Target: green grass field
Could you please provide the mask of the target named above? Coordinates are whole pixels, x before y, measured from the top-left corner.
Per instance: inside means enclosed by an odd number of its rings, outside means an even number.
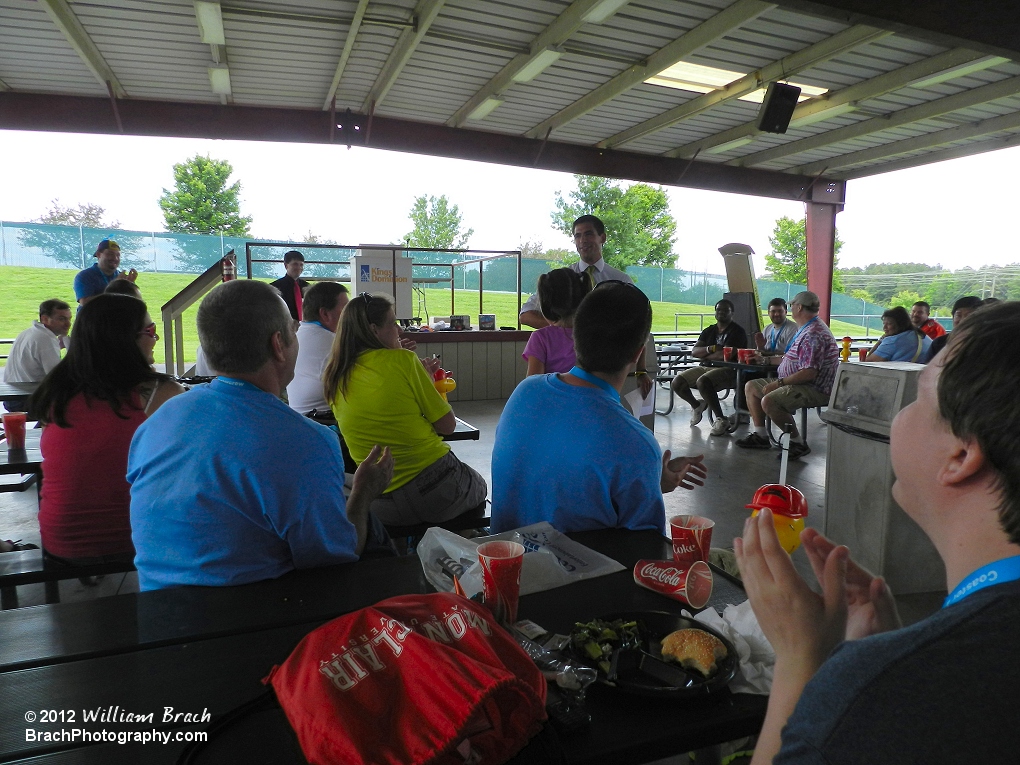
[[[13,338],[37,318],[38,305],[46,299],[59,298],[74,306],[73,284],[74,270],[0,266],[0,338]],[[456,293],[456,305],[453,313],[470,315],[475,325],[478,313],[495,313],[497,326],[516,326],[517,303],[515,294],[491,292],[484,293],[481,312],[477,292],[461,290]],[[160,308],[196,277],[190,274],[140,273],[137,283],[162,336]],[[675,314],[708,314],[706,324],[711,321],[712,307],[691,304],[653,302],[653,332],[669,332],[675,329]],[[416,315],[450,316],[450,289],[424,289],[424,302],[419,294],[415,293],[413,307]],[[197,305],[186,311],[183,319],[186,362],[193,363],[198,343],[195,321]],[[836,336],[865,334],[862,326],[837,321],[831,327]],[[696,331],[702,326],[698,316],[681,316],[678,326],[681,331]],[[155,361],[161,365],[164,359],[162,338],[154,350]]]

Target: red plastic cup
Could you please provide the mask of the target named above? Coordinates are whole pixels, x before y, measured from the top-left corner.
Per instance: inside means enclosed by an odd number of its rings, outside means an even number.
[[[862,347],[859,351],[859,361],[865,361],[868,355],[868,349]]]
[[[525,547],[517,542],[501,541],[482,543],[477,549],[478,558],[482,567],[483,603],[491,610],[499,623],[505,626],[510,626],[516,621],[520,591],[520,579]]]
[[[9,450],[21,450],[25,449],[25,436],[27,416],[27,412],[11,412],[2,414],[2,421]]]
[[[751,360],[756,353],[755,349],[746,349],[742,348],[737,350],[738,361],[745,364],[750,363]]]
[[[704,607],[711,597],[714,582],[712,572],[706,562],[694,561],[688,564],[678,564],[672,561],[650,560],[639,560],[635,566],[633,574],[635,583],[641,586],[687,604],[696,609]]]
[[[696,561],[708,562],[711,544],[712,532],[715,522],[708,518],[692,515],[679,515],[670,519],[670,531],[673,547],[673,558],[676,563],[686,565]]]
[[[735,357],[734,353],[736,349],[730,346],[723,347],[724,360],[729,361],[734,361]]]

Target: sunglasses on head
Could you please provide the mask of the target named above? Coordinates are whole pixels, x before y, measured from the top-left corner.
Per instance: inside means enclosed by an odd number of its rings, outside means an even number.
[[[154,339],[158,340],[159,338],[157,332],[157,326],[155,322],[152,322],[137,333],[138,335],[144,334]]]

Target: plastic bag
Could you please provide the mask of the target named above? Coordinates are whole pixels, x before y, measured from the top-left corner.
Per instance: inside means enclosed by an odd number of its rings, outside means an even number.
[[[536,524],[478,539],[466,539],[453,532],[436,527],[430,528],[418,543],[417,550],[427,580],[440,592],[453,592],[453,580],[449,573],[456,573],[468,598],[472,597],[482,590],[481,569],[477,561],[477,548],[480,543],[497,540],[515,541],[523,545],[526,551],[522,567],[520,595],[525,595],[550,589],[574,582],[624,570],[624,566],[614,560],[570,539],[546,522]]]

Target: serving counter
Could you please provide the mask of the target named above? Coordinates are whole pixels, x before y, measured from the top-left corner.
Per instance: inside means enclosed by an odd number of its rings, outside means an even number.
[[[413,340],[418,344],[417,354],[424,357],[434,355],[440,356],[443,369],[450,371],[458,387],[447,396],[451,402],[497,399],[507,399],[520,381],[526,376],[527,364],[521,355],[532,331],[489,331],[467,330],[463,331],[418,332],[402,332],[400,338]]]

